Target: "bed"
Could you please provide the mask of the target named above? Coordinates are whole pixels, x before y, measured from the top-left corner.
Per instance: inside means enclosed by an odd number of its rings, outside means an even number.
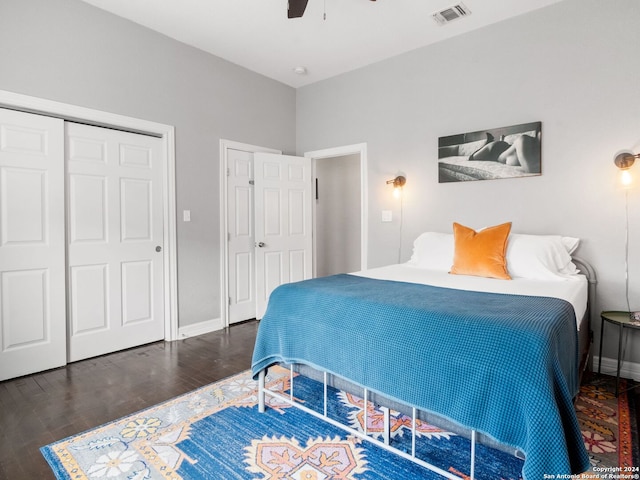
[[[274,363],[301,364],[331,374],[395,402],[440,418],[475,433],[524,455],[523,478],[531,480],[550,475],[582,473],[589,465],[572,402],[578,390],[581,370],[587,363],[590,341],[589,294],[596,281],[591,268],[583,261],[572,261],[570,254],[577,246],[577,239],[555,236],[510,235],[504,258],[510,261],[511,282],[478,276],[449,274],[454,247],[452,235],[429,232],[417,238],[411,262],[349,274],[314,279],[278,287],[271,296],[265,317],[261,320],[251,367],[256,378]]]
[[[541,175],[541,122],[531,123],[448,136],[439,138],[438,158],[439,178],[439,183],[478,180],[484,180]]]

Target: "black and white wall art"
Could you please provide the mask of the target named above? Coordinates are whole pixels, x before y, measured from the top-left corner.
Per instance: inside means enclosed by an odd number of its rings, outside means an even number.
[[[521,177],[541,175],[541,122],[528,123],[440,137],[438,144],[438,157],[439,183]]]

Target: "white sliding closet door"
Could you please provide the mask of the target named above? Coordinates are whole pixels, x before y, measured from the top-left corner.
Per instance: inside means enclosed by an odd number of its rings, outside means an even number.
[[[67,122],[66,148],[67,182],[69,345],[69,362],[160,340],[164,338],[163,249],[163,199],[161,142],[159,138]]]
[[[64,192],[64,125],[62,120],[4,109],[0,109],[0,380],[11,378],[61,366],[66,363],[65,268]]]

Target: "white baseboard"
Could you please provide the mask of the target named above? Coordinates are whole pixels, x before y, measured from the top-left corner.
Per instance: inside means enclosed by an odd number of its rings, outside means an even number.
[[[179,328],[178,333],[178,339],[182,339],[196,336],[215,331],[220,330],[225,327],[221,318],[217,318],[182,327]]]
[[[640,380],[640,364],[628,361],[624,361],[621,366],[620,377],[629,379]],[[602,357],[601,373],[615,376],[617,369],[617,359],[612,358]],[[598,370],[599,357],[595,356],[594,355],[592,369],[596,373]]]

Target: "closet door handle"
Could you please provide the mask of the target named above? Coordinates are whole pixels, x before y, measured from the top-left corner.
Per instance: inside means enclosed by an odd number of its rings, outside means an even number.
[[[156,246],[155,249],[156,252],[161,252],[162,248],[161,246]]]
[[[258,242],[257,245],[260,249],[261,248],[265,247],[266,244],[263,242]]]

